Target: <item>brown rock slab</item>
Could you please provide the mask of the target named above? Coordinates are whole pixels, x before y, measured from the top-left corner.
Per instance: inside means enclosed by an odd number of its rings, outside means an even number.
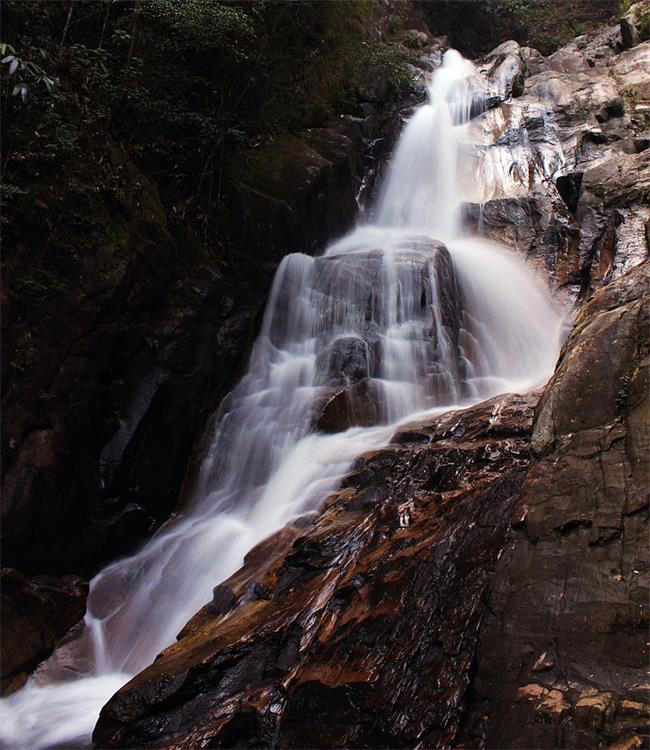
[[[184,629],[181,639],[127,685],[103,709],[94,737],[100,746],[219,747],[235,742],[248,746],[306,747],[391,746],[421,743],[435,748],[449,742],[459,725],[470,680],[478,627],[483,617],[486,588],[501,551],[511,511],[528,466],[527,446],[537,394],[526,396],[507,395],[400,430],[392,444],[360,459],[338,493],[330,497],[319,519],[275,549],[277,556],[257,573],[252,559],[244,566],[232,591],[241,590],[242,576],[263,586],[270,598],[252,599],[242,595],[236,608],[221,617],[210,616],[205,607]]]
[[[484,736],[487,747],[566,747],[633,746],[645,716],[643,689],[648,657],[648,598],[649,564],[647,547],[650,449],[648,375],[649,326],[648,269],[647,262],[597,292],[580,312],[552,377],[538,405],[532,443],[535,454],[516,507],[527,510],[519,515],[490,584],[489,610],[481,626],[472,699],[464,738]],[[539,671],[541,655],[552,652],[554,663]],[[517,697],[530,696],[510,710]],[[538,721],[542,709],[548,720]]]

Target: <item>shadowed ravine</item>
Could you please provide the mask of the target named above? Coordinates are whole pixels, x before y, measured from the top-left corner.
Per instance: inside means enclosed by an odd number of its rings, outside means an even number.
[[[328,493],[336,489],[359,455],[385,446],[397,427],[424,413],[465,406],[508,392],[525,392],[545,381],[553,369],[561,343],[562,312],[530,269],[506,249],[478,237],[463,237],[460,224],[461,202],[472,186],[463,184],[463,176],[472,173],[477,156],[461,146],[464,125],[476,100],[492,93],[472,64],[450,50],[430,81],[429,100],[414,113],[402,135],[380,196],[374,221],[331,245],[321,257],[289,254],[277,271],[261,330],[251,355],[248,372],[221,405],[190,501],[137,553],[108,566],[92,580],[84,633],[66,647],[67,680],[62,681],[61,654],[55,654],[17,694],[3,701],[2,738],[7,747],[42,748],[58,744],[88,741],[101,707],[118,688],[147,665],[172,642],[187,620],[211,598],[214,585],[236,572],[248,551],[278,529],[319,509]]]

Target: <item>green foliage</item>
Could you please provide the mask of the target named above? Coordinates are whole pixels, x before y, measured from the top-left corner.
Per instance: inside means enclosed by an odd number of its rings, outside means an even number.
[[[638,27],[640,39],[643,41],[646,41],[650,39],[650,9],[642,12],[639,22]]]
[[[528,13],[531,7],[531,3],[530,0],[488,0],[488,6],[492,12],[499,13],[505,13],[519,15]]]
[[[403,19],[398,15],[394,14],[389,17],[388,24],[388,30],[391,34],[395,34],[402,30],[403,26]]]
[[[112,143],[156,184],[170,222],[189,226],[205,245],[227,215],[230,186],[224,160],[251,149],[283,133],[325,125],[342,112],[353,111],[372,81],[384,81],[394,90],[407,84],[410,76],[404,64],[410,53],[399,35],[384,40],[367,32],[378,6],[375,0],[250,0],[246,2],[219,0],[79,0],[71,2],[3,0],[5,45],[7,71],[17,58],[12,75],[2,77],[2,148],[6,172],[1,197],[8,206],[24,200],[26,190],[37,191],[57,178],[65,164],[67,184],[60,189],[71,196],[76,167]],[[20,74],[29,96],[13,96],[7,79]],[[78,195],[79,204],[89,190],[104,190],[84,176]],[[402,25],[397,14],[390,23],[396,33]],[[103,170],[95,168],[97,181]]]
[[[433,34],[449,34],[452,45],[470,57],[477,57],[485,54],[505,40],[514,39],[521,44],[534,47],[546,55],[551,53],[578,35],[586,33],[605,23],[613,23],[618,20],[616,0],[574,0],[570,3],[565,0],[428,0],[421,5]]]
[[[20,96],[23,102],[27,100],[29,93],[32,88],[42,84],[50,94],[54,90],[55,80],[47,74],[45,70],[35,62],[19,57],[12,45],[0,41],[0,48],[1,64],[6,65],[7,84],[12,96]],[[38,51],[43,58],[47,58],[47,52],[41,47]],[[3,95],[7,94],[3,90]]]
[[[248,59],[257,35],[254,23],[254,17],[257,9],[253,6],[247,11],[240,7],[215,0],[190,0],[180,3],[175,0],[150,0],[144,11],[177,33],[179,40],[196,50],[227,49],[228,53],[243,60]]]

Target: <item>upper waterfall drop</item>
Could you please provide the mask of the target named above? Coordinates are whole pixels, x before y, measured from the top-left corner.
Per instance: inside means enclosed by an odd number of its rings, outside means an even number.
[[[417,109],[400,138],[379,199],[375,223],[359,227],[315,258],[300,254],[287,255],[277,270],[261,330],[252,352],[247,373],[219,407],[191,499],[139,551],[106,567],[92,580],[84,633],[77,641],[78,661],[91,660],[94,672],[75,683],[51,684],[60,674],[56,652],[21,691],[3,701],[0,737],[10,747],[44,748],[57,743],[86,741],[101,707],[112,692],[171,643],[186,621],[211,598],[212,587],[236,571],[249,549],[288,522],[317,509],[327,493],[335,488],[358,455],[389,440],[396,423],[425,410],[460,406],[510,390],[528,389],[550,375],[558,351],[561,316],[544,288],[521,261],[503,249],[478,239],[463,239],[460,226],[462,127],[482,86],[473,65],[450,49],[430,82],[429,101]]]
[[[458,125],[468,121],[473,98],[481,91],[474,65],[455,50],[449,50],[444,54],[441,66],[432,77],[428,90],[428,102],[419,107],[402,134],[381,193],[377,210],[377,223],[380,227],[409,229],[423,232],[441,241],[446,241],[458,235],[459,231],[461,200],[458,184],[458,166],[460,139]]]

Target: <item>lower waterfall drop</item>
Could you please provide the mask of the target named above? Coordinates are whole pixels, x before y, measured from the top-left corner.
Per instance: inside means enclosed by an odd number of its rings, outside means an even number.
[[[41,666],[21,691],[1,701],[0,740],[4,748],[38,748],[87,743],[100,710],[108,698],[173,640],[189,618],[210,599],[213,587],[237,570],[250,548],[291,520],[317,510],[326,494],[335,489],[358,455],[387,441],[397,424],[425,411],[463,407],[503,392],[527,390],[543,382],[551,372],[559,350],[562,315],[528,267],[507,250],[481,239],[461,236],[460,131],[482,86],[472,64],[450,49],[432,78],[429,102],[419,108],[403,132],[379,200],[376,222],[356,229],[317,258],[295,253],[284,258],[276,274],[262,327],[253,349],[248,371],[220,406],[190,501],[137,552],[106,567],[92,580],[83,635]]]

